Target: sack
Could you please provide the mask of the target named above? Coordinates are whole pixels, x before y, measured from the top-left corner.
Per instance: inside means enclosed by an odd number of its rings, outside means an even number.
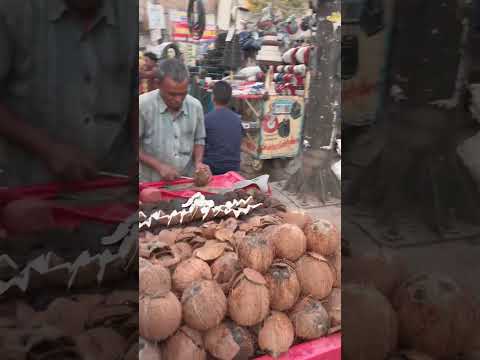
[[[466,140],[457,148],[457,152],[459,156],[462,160],[464,164],[469,171],[479,190],[480,190],[480,156],[478,156],[480,153],[480,132],[474,136]]]

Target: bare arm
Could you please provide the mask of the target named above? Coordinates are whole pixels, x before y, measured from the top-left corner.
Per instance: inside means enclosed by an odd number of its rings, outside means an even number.
[[[196,167],[200,164],[202,164],[203,163],[204,153],[205,146],[203,145],[195,144],[194,146],[193,155],[194,163]]]
[[[147,154],[141,150],[139,150],[139,161],[151,168],[155,171],[165,180],[172,180],[176,179],[180,177],[180,175],[177,170],[172,166],[164,163],[152,156]]]

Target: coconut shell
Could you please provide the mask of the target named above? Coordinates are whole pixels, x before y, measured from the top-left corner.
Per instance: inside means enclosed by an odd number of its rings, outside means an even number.
[[[386,360],[434,360],[433,358],[427,355],[414,350],[401,350],[397,352],[396,352],[388,357]]]
[[[109,328],[93,328],[81,334],[75,338],[75,341],[82,354],[84,354],[85,358],[97,359],[102,360],[121,358],[126,350],[127,343],[123,337],[113,330]],[[111,345],[115,343],[115,347]]]
[[[371,360],[384,360],[388,354],[397,348],[398,338],[398,323],[396,314],[391,305],[386,297],[373,287],[354,284],[342,285],[342,328],[350,333],[342,339],[342,350],[346,359]]]
[[[334,327],[341,325],[341,289],[337,288],[333,288],[331,293],[322,303],[327,311],[330,317],[331,321],[331,326]]]
[[[155,298],[145,297],[140,301],[139,308],[140,335],[146,339],[152,341],[161,341],[167,338],[175,332],[181,324],[182,318],[182,307],[176,296],[171,292],[163,297],[159,297]]]
[[[328,256],[333,254],[339,248],[341,240],[340,233],[333,223],[323,219],[321,219],[313,222],[305,227],[305,233],[307,241],[307,247],[309,251],[315,252],[324,256]]]
[[[381,249],[372,251],[350,258],[344,259],[343,268],[344,275],[350,283],[364,284],[374,286],[388,298],[391,299],[395,291],[405,279],[407,277],[405,268],[399,258],[390,251]]]
[[[139,260],[139,270],[145,267],[153,265],[152,264],[152,263],[146,259],[142,257],[140,257]]]
[[[215,231],[215,239],[216,239],[223,242],[233,242],[234,234],[234,230],[233,230],[230,228],[221,227]]]
[[[269,313],[270,303],[270,297],[265,278],[259,273],[252,269],[244,269],[234,281],[228,300],[228,309],[230,317],[238,324],[242,326],[252,326],[262,322]]]
[[[200,228],[202,236],[207,239],[214,239],[216,231],[219,226],[218,224],[212,221],[205,223]]]
[[[475,310],[473,300],[463,288],[451,278],[435,274],[419,274],[410,278],[396,291],[393,302],[394,307],[398,314],[400,338],[402,344],[409,348],[412,348],[425,353],[433,357],[444,358],[451,358],[468,348],[470,338],[478,324],[471,320],[475,318]]]
[[[286,212],[279,212],[278,214],[282,219],[284,223],[295,225],[299,227],[302,231],[305,227],[313,222],[311,216],[304,212],[298,211],[288,211]]]
[[[166,360],[206,360],[206,353],[203,342],[202,335],[197,331],[186,326],[182,326],[176,333],[166,341],[164,356]]]
[[[193,252],[192,248],[188,243],[184,242],[179,242],[172,246],[178,251],[181,261],[187,260],[188,259],[192,256]]]
[[[140,338],[139,341],[139,345],[138,360],[162,360],[162,355],[160,349],[156,343],[153,343]]]
[[[206,348],[216,359],[223,360],[250,360],[254,354],[254,342],[248,330],[228,320],[218,326],[208,331],[205,335],[204,339]]]
[[[301,257],[296,263],[296,272],[304,295],[310,295],[317,299],[321,300],[327,297],[330,293],[332,289],[334,281],[334,276],[327,259],[320,255],[315,253],[308,253]]]
[[[195,186],[201,187],[206,186],[210,182],[211,176],[211,172],[209,171],[205,168],[201,168],[200,170],[195,171],[194,176],[194,182]]]
[[[306,251],[307,243],[306,238],[302,230],[297,225],[287,224],[273,226],[268,232],[267,239],[273,244],[276,257],[294,261],[298,260]]]
[[[275,262],[265,275],[270,295],[270,305],[273,310],[281,311],[285,311],[294,306],[300,296],[301,290],[300,284],[293,266],[283,262]]]
[[[176,267],[172,277],[173,284],[173,288],[177,291],[181,293],[195,281],[204,280],[212,280],[212,274],[209,265],[204,261],[197,258],[191,258],[186,260],[181,263]]]
[[[147,296],[151,297],[162,296],[166,294],[171,291],[172,283],[170,273],[166,268],[161,265],[156,264],[141,268],[139,272],[139,296],[142,297]]]
[[[177,234],[176,232],[168,230],[163,230],[158,234],[157,234],[155,238],[158,240],[171,246],[172,245],[176,242]]]
[[[290,319],[294,327],[296,336],[306,340],[311,340],[319,338],[326,335],[330,327],[330,319],[328,313],[322,305],[321,302],[310,297],[306,297],[298,302],[293,309],[290,315]]]
[[[206,331],[220,324],[226,315],[227,309],[227,300],[221,287],[215,281],[207,280],[202,280],[192,284],[184,291],[182,296],[183,314],[184,320],[187,325],[192,328],[201,331]]]
[[[236,273],[241,270],[241,268],[237,254],[233,252],[226,252],[212,264],[211,269],[212,274],[214,280],[220,284],[224,284],[230,282]]]
[[[215,243],[210,243],[206,244],[200,248],[196,249],[193,254],[196,257],[204,261],[213,261],[222,256],[225,250],[225,244],[221,243]]]
[[[270,316],[266,318],[259,332],[258,341],[260,349],[267,352],[276,358],[283,353],[287,352],[293,343],[295,335],[293,325],[289,319],[288,316],[280,312],[273,311]]]
[[[272,244],[265,238],[257,236],[247,236],[238,246],[238,255],[242,266],[253,269],[261,273],[266,272],[273,262],[274,256],[274,250]]]

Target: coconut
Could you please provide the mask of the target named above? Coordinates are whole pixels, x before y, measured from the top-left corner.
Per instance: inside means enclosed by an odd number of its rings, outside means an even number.
[[[434,360],[433,358],[427,355],[414,350],[401,350],[397,352],[396,352],[388,357],[386,360]]]
[[[274,225],[267,230],[265,236],[274,246],[275,255],[280,258],[283,258],[291,261],[295,261],[305,253],[307,244],[305,235],[301,229],[297,225],[287,224],[280,225]]]
[[[83,331],[88,320],[89,312],[89,308],[81,303],[64,298],[58,298],[53,301],[43,315],[43,321],[48,325],[56,327],[66,335],[71,336],[75,336],[79,334]]]
[[[197,186],[202,187],[207,185],[210,181],[211,177],[211,173],[208,169],[204,168],[195,171],[194,176],[194,182],[195,186]]]
[[[218,326],[208,331],[205,335],[204,339],[206,349],[216,358],[220,360],[248,360],[252,358],[255,351],[254,342],[248,330],[236,324],[232,321],[227,320]]]
[[[211,222],[204,223],[201,227],[200,229],[201,233],[202,236],[207,239],[214,239],[216,231],[219,226],[218,224],[213,221],[209,221]]]
[[[181,261],[183,261],[189,259],[192,255],[193,251],[191,246],[188,243],[184,242],[179,242],[172,246],[178,253],[180,257]]]
[[[171,291],[171,279],[170,272],[166,268],[161,265],[156,264],[141,268],[139,271],[139,296],[142,297],[147,296],[154,297],[159,295],[161,296]]]
[[[345,259],[343,263],[343,270],[345,278],[351,283],[371,285],[375,287],[390,300],[395,290],[406,278],[406,271],[403,265],[398,258],[391,251],[387,251],[383,249],[377,249],[352,258]]]
[[[174,245],[177,237],[177,233],[173,231],[169,230],[162,230],[154,237],[158,240],[171,246],[172,245]]]
[[[331,293],[322,303],[327,311],[330,317],[331,321],[331,326],[333,327],[341,325],[341,290],[338,288],[334,288]]]
[[[212,274],[214,280],[220,284],[224,284],[230,282],[232,278],[241,268],[237,254],[233,252],[226,252],[212,264],[211,269]]]
[[[290,315],[290,319],[294,327],[296,336],[303,339],[308,340],[316,339],[326,335],[330,327],[330,321],[328,313],[322,305],[321,302],[309,296],[307,296],[298,302],[293,309]]]
[[[279,212],[278,214],[286,224],[291,224],[298,226],[301,230],[305,229],[305,227],[313,222],[311,216],[304,212],[298,211],[288,211],[286,212]]]
[[[406,346],[423,352],[433,357],[452,358],[466,349],[477,324],[471,319],[475,319],[475,310],[472,298],[461,286],[449,277],[433,274],[419,274],[410,278],[396,291],[393,303],[398,314],[400,338],[402,344]]]
[[[330,293],[332,289],[334,281],[334,276],[327,259],[318,254],[310,252],[301,257],[296,264],[296,272],[302,289],[302,293],[306,295],[310,295],[320,300],[326,298]]]
[[[374,287],[355,284],[342,285],[342,328],[350,334],[342,339],[343,358],[350,360],[384,360],[387,355],[397,348],[398,336],[397,328],[398,324],[396,314],[386,297],[376,289]]]
[[[238,324],[242,326],[253,326],[263,321],[268,314],[270,305],[270,297],[265,278],[259,273],[252,269],[244,269],[237,277],[234,281],[228,299],[228,308],[230,317]]]
[[[75,342],[80,350],[82,354],[84,354],[85,358],[98,359],[116,359],[123,356],[126,349],[127,344],[124,338],[112,329],[108,328],[93,328],[79,335],[75,338]],[[111,344],[115,344],[115,346],[111,346]]]
[[[213,261],[222,256],[226,248],[226,244],[217,242],[208,240],[205,245],[200,248],[196,249],[193,254],[196,257],[202,260],[209,262]]]
[[[157,264],[162,265],[168,268],[170,268],[178,264],[181,260],[180,254],[177,248],[173,246],[169,246],[163,243],[156,243],[151,248],[150,256],[150,261],[153,264]]]
[[[202,335],[197,331],[186,326],[182,326],[174,335],[167,340],[164,354],[166,360],[202,360],[206,359],[206,353],[203,342]]]
[[[290,309],[297,301],[301,292],[301,287],[294,268],[294,265],[286,261],[275,261],[272,265],[265,276],[270,295],[270,305],[273,310],[284,311]]]
[[[318,253],[324,256],[332,255],[336,251],[340,245],[341,240],[340,238],[340,234],[336,227],[330,222],[324,219],[320,219],[313,222],[305,227],[305,233],[307,240],[307,246],[308,250]]]
[[[179,292],[182,292],[194,282],[200,280],[211,280],[212,276],[211,271],[209,265],[205,262],[197,258],[190,258],[177,265],[172,277],[174,289]]]
[[[274,256],[274,251],[271,242],[264,238],[256,235],[248,236],[238,245],[238,253],[241,264],[245,267],[253,269],[261,273],[266,272],[273,262]]]
[[[153,343],[141,338],[139,340],[139,345],[138,360],[162,360],[162,355],[160,349],[156,343]]]
[[[334,276],[334,280],[333,287],[338,288],[342,287],[341,286],[342,272],[342,254],[341,247],[339,247],[336,252],[332,255],[327,257],[328,260],[332,270]]]
[[[182,318],[182,307],[176,296],[170,292],[164,296],[155,298],[145,297],[140,300],[139,309],[139,325],[140,335],[145,338],[152,341],[161,341],[167,338],[175,332],[181,324]]]
[[[227,312],[227,300],[219,284],[211,280],[203,280],[192,283],[183,293],[181,301],[183,306],[183,315],[185,323],[192,328],[201,331],[206,331],[220,324]]]
[[[293,343],[295,334],[293,325],[287,316],[280,312],[274,311],[264,322],[260,330],[258,338],[258,342],[261,349],[267,352],[276,358],[281,354],[287,352]]]
[[[140,257],[139,260],[139,270],[143,268],[144,267],[151,266],[152,264],[151,262],[146,259],[142,257]]]

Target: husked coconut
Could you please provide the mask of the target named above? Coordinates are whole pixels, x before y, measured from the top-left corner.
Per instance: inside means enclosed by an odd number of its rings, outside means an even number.
[[[290,211],[292,210],[284,212],[279,212],[278,214],[286,224],[291,224],[298,226],[300,229],[304,230],[307,225],[312,224],[313,220],[310,215],[304,212],[300,211]]]
[[[288,351],[293,343],[295,335],[293,326],[287,315],[281,312],[274,311],[270,316],[265,319],[259,333],[258,342],[261,349],[269,353],[275,358]]]
[[[306,237],[301,229],[297,225],[287,224],[281,224],[283,225],[272,226],[272,227],[265,236],[274,246],[275,255],[279,258],[295,261],[305,253],[307,245]]]
[[[151,264],[150,266],[144,267],[140,269],[139,274],[139,297],[147,296],[154,297],[158,295],[163,295],[171,291],[171,278],[170,273],[164,266],[157,264],[155,265]]]
[[[176,333],[167,340],[165,348],[164,356],[166,360],[205,360],[207,356],[204,345],[201,333],[186,326],[183,326],[178,329]]]
[[[267,272],[265,276],[270,295],[270,305],[273,310],[284,311],[290,309],[297,301],[301,292],[301,287],[294,268],[294,265],[286,261],[275,261]]]
[[[228,299],[228,311],[231,318],[238,324],[242,326],[252,326],[258,324],[265,319],[269,312],[270,304],[270,297],[265,278],[255,270],[246,268],[240,273],[234,281]]]
[[[194,182],[195,186],[203,187],[204,186],[208,185],[211,179],[211,173],[208,169],[204,168],[195,171],[194,176]]]
[[[150,342],[144,339],[140,338],[139,341],[139,345],[138,360],[162,360],[162,356],[161,351],[158,345],[155,343]]]
[[[290,319],[294,327],[295,333],[297,337],[307,340],[313,340],[325,336],[330,328],[330,319],[328,313],[322,305],[321,302],[309,296],[307,296],[298,302],[293,309],[290,315]]]
[[[326,258],[318,254],[310,252],[301,257],[296,263],[296,272],[304,295],[310,295],[319,300],[326,298],[330,293],[332,289],[334,281],[334,275],[331,266]]]
[[[331,321],[331,326],[333,327],[341,325],[341,289],[337,288],[334,288],[329,296],[322,302],[330,317]]]
[[[211,269],[212,274],[214,280],[220,284],[224,284],[229,282],[236,273],[242,269],[239,262],[238,255],[234,252],[226,252],[212,264]]]
[[[183,306],[183,315],[185,323],[190,327],[196,330],[205,331],[210,329],[220,324],[226,315],[227,309],[227,300],[220,285],[211,280],[203,280],[192,283],[183,293],[181,301]]]
[[[384,360],[391,352],[397,348],[398,338],[398,323],[396,314],[394,310],[386,297],[373,287],[354,284],[342,285],[342,329],[348,329],[350,335],[342,339],[342,354],[345,359],[366,360]]]
[[[341,241],[340,234],[335,225],[328,221],[323,219],[319,219],[310,224],[305,227],[305,233],[307,241],[307,247],[309,251],[315,252],[321,255],[326,256],[332,255],[338,248]]]
[[[182,319],[182,307],[178,299],[173,293],[169,292],[164,297],[145,297],[140,300],[139,309],[139,327],[140,335],[146,339],[152,341],[160,341],[164,340],[173,334],[177,330],[181,323]]]
[[[200,280],[211,280],[212,276],[210,268],[208,264],[202,260],[195,258],[191,258],[186,260],[181,263],[176,267],[172,277],[174,289],[179,292],[182,292],[194,282]]]
[[[398,314],[400,338],[402,344],[406,346],[423,352],[435,358],[452,358],[467,349],[471,338],[477,325],[472,319],[475,319],[475,310],[473,299],[457,282],[446,276],[435,274],[419,274],[410,278],[396,291],[393,302],[394,307]]]
[[[259,272],[262,273],[266,272],[271,265],[274,258],[274,252],[273,245],[266,238],[254,235],[252,236],[247,236],[238,246],[238,253],[241,264],[245,267],[250,268]]]
[[[253,356],[255,351],[254,342],[251,335],[248,330],[236,324],[232,321],[227,320],[218,326],[206,332],[204,339],[206,348],[208,352],[220,360],[250,360]]]

